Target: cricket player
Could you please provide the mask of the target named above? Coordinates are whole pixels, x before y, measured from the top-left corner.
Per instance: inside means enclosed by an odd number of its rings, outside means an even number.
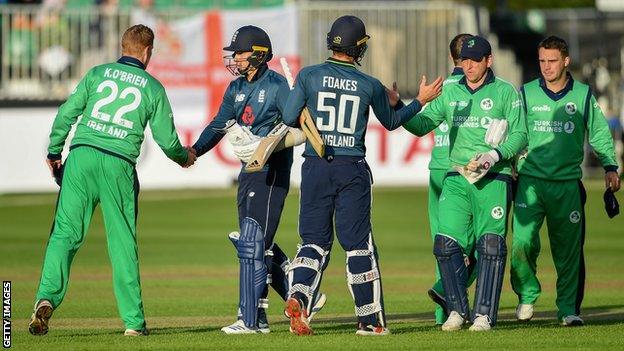
[[[46,162],[54,174],[58,174],[61,166],[61,153],[72,126],[82,114],[71,143],[69,155],[65,161],[61,187],[53,225],[46,251],[34,311],[28,328],[32,335],[45,335],[48,331],[48,322],[53,312],[62,302],[67,290],[71,263],[85,238],[95,207],[100,204],[102,208],[112,269],[114,291],[121,317],[126,329],[124,334],[128,336],[147,335],[141,293],[136,236],[139,185],[135,165],[144,137],[144,130],[149,123],[155,140],[168,157],[184,167],[192,165],[197,157],[182,146],[176,133],[171,107],[162,84],[145,71],[152,54],[154,35],[151,29],[143,25],[135,25],[126,30],[121,39],[122,57],[116,62],[97,66],[88,71],[59,110],[52,127]]]
[[[439,126],[434,129],[434,145],[432,149],[429,167],[430,173],[428,195],[428,209],[430,229],[432,241],[437,233],[438,223],[438,206],[439,200],[442,190],[443,182],[450,167],[449,158],[449,128],[447,122],[442,122]],[[454,68],[450,76],[443,82],[443,86],[447,84],[458,82],[463,76],[463,71],[461,67],[460,50],[464,41],[473,36],[469,34],[463,33],[454,37],[449,44],[449,58],[454,63]],[[438,267],[436,263],[435,275],[436,280],[433,286],[428,292],[429,297],[437,304],[435,311],[435,318],[436,324],[441,325],[445,322],[448,315],[447,306],[443,287]],[[469,277],[468,286],[475,280],[474,268],[476,261],[474,254],[474,247],[470,247],[466,249],[469,261],[472,263],[468,267],[468,273]],[[471,226],[467,230],[472,231]]]
[[[360,72],[356,68],[366,51],[368,38],[364,23],[356,16],[342,16],[334,22],[327,36],[327,47],[333,54],[324,63],[304,68],[298,74],[294,89],[288,99],[283,118],[285,125],[298,126],[298,118],[304,108],[308,109],[325,144],[325,158],[318,157],[308,140],[303,156],[299,222],[299,231],[302,243],[289,269],[291,285],[284,312],[290,319],[290,331],[298,335],[312,334],[308,318],[319,287],[323,272],[328,263],[335,225],[338,240],[346,253],[346,268],[348,285],[355,302],[355,312],[358,323],[356,335],[385,335],[389,333],[386,326],[378,254],[373,238],[370,219],[372,175],[366,162],[364,141],[369,115],[371,109],[384,127],[390,130],[397,128],[420,110],[422,105],[439,95],[442,83],[441,76],[430,85],[425,85],[426,77],[422,78],[418,98],[407,107],[399,102],[396,90],[388,92],[396,106],[392,105],[384,87],[377,79]]]
[[[238,179],[238,191],[237,200],[240,232],[231,233],[229,237],[236,247],[240,264],[239,284],[240,288],[238,321],[221,329],[226,334],[270,333],[266,312],[268,305],[268,282],[272,285],[278,294],[285,300],[287,296],[288,282],[285,270],[289,262],[287,257],[274,241],[285,199],[289,190],[292,148],[286,148],[272,154],[261,171],[250,173],[244,172],[242,167]],[[240,28],[235,32],[229,45],[223,50],[232,52],[232,56],[226,56],[227,63],[226,68],[233,74],[239,77],[231,82],[224,95],[223,101],[216,116],[206,127],[193,147],[199,157],[209,151],[227,134],[236,154],[243,162],[243,168],[250,155],[248,151],[254,150],[260,137],[266,136],[280,124],[285,103],[290,90],[285,78],[269,68],[267,64],[273,56],[269,35],[259,27],[249,25]],[[325,298],[322,294],[316,302],[317,311],[324,303]]]
[[[444,331],[460,330],[468,319],[472,319],[471,331],[486,331],[495,325],[503,278],[506,255],[506,219],[511,201],[511,159],[526,146],[526,121],[518,93],[511,84],[495,76],[491,68],[493,58],[489,42],[483,37],[475,36],[463,42],[460,54],[464,76],[455,83],[446,84],[440,97],[433,101],[404,126],[407,130],[417,135],[424,135],[445,121],[449,126],[450,167],[445,179],[439,200],[437,233],[434,239],[434,251],[442,278],[448,308],[451,312],[442,327]],[[468,314],[466,257],[474,244],[477,254],[477,283],[473,317]],[[467,230],[471,224],[473,231]]]
[[[573,79],[567,70],[570,60],[567,42],[558,37],[550,36],[537,45],[541,77],[523,85],[521,92],[527,117],[528,131],[528,151],[518,161],[519,178],[513,218],[513,238],[511,264],[511,280],[513,289],[518,296],[519,302],[516,312],[519,321],[529,321],[533,315],[533,307],[541,293],[536,264],[540,249],[539,231],[546,217],[552,255],[557,274],[556,299],[558,320],[565,326],[584,325],[579,312],[584,293],[585,271],[583,249],[585,234],[585,213],[584,209],[586,194],[581,180],[585,138],[589,141],[605,170],[605,185],[613,192],[618,191],[620,187],[613,141],[605,118],[589,86]]]

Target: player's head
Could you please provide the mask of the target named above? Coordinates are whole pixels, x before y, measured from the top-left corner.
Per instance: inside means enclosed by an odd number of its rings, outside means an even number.
[[[122,50],[122,55],[135,57],[141,61],[147,67],[151,57],[154,41],[154,33],[150,28],[142,24],[138,24],[127,29],[122,36],[121,44]]]
[[[352,57],[357,64],[359,64],[367,48],[367,40],[371,38],[366,33],[365,24],[357,17],[349,15],[345,15],[335,20],[330,30],[327,34],[327,48],[335,52],[340,52]]]
[[[540,42],[538,46],[538,56],[541,74],[547,82],[554,82],[560,80],[566,74],[567,68],[570,62],[568,47],[567,43],[561,38],[554,36],[549,36]]]
[[[245,75],[255,70],[260,66],[270,61],[273,55],[271,42],[267,33],[259,27],[248,25],[238,29],[232,37],[230,45],[223,48],[224,51],[230,51],[234,53],[223,58],[227,60],[226,67],[233,75]]]
[[[472,83],[476,83],[480,81],[487,72],[489,67],[491,67],[493,60],[491,50],[491,46],[487,40],[480,36],[474,36],[469,38],[463,42],[460,53],[461,65],[467,80]]]
[[[462,33],[455,36],[451,41],[449,45],[449,51],[450,57],[453,62],[454,66],[460,66],[461,63],[460,54],[463,43],[465,40],[472,37],[472,34]]]

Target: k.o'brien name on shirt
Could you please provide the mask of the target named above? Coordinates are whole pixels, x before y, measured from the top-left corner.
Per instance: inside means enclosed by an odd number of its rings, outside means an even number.
[[[147,80],[145,77],[127,72],[122,70],[117,69],[107,68],[104,73],[104,77],[116,79],[125,82],[144,88],[147,84]]]

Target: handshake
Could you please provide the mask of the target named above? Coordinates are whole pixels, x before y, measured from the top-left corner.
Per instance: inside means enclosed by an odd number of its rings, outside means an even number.
[[[188,168],[194,164],[196,162],[197,158],[197,154],[196,150],[193,147],[189,146],[184,147],[187,151],[187,160],[184,164],[179,164],[184,168]]]

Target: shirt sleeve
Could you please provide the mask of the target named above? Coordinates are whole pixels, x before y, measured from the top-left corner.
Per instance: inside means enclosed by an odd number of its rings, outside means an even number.
[[[289,96],[290,90],[290,89],[287,82],[285,81],[280,82],[280,83],[276,92],[276,106],[282,115],[282,117],[286,108],[286,104]]]
[[[588,139],[589,143],[592,147],[597,155],[605,171],[617,171],[618,166],[615,157],[615,153],[614,142],[605,117],[600,107],[595,98],[590,91],[588,101],[586,101],[587,118]]]
[[[393,130],[404,124],[406,122],[413,116],[420,111],[422,107],[419,101],[415,99],[412,103],[397,110],[390,106],[390,103],[384,87],[378,80],[373,83],[373,94],[371,104],[376,117],[384,127],[389,130]]]
[[[442,95],[424,106],[421,111],[406,122],[403,126],[408,132],[420,137],[425,135],[433,130],[445,120],[446,116],[446,112],[445,110]]]
[[[72,125],[76,123],[78,117],[83,114],[88,98],[88,94],[91,78],[91,71],[89,71],[78,84],[66,101],[60,107],[53,123],[49,137],[48,158],[53,159],[60,159],[63,148],[67,137],[71,129]]]
[[[508,123],[508,135],[506,141],[505,141],[495,149],[499,154],[501,160],[505,160],[510,159],[527,146],[528,138],[526,116],[520,96],[514,87],[510,87],[508,94],[503,96],[504,111],[504,115]]]
[[[299,117],[306,103],[305,89],[304,85],[305,75],[304,70],[301,70],[298,74],[296,78],[293,90],[291,90],[288,96],[284,109],[282,118],[284,123],[289,126],[294,127],[299,127]]]
[[[225,135],[224,130],[227,121],[231,119],[236,119],[236,116],[234,106],[234,96],[231,84],[226,91],[217,114],[211,122],[205,127],[200,136],[193,146],[197,153],[198,157],[210,151]]]
[[[171,106],[164,88],[160,88],[162,89],[156,98],[152,116],[149,120],[150,128],[155,141],[163,151],[168,158],[179,164],[184,164],[187,160],[188,156],[187,152],[182,146],[180,142],[175,128]]]

